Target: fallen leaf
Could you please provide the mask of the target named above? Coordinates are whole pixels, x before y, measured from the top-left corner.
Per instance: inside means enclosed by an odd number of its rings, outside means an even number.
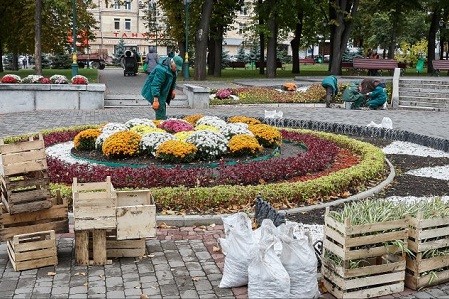
[[[73,275],[75,276],[81,276],[79,275],[83,276],[86,276],[86,273],[84,272],[78,272]]]
[[[216,225],[217,224],[213,223],[209,225],[211,227],[215,227]]]
[[[199,279],[199,277],[192,277],[193,282],[194,281],[198,281]]]
[[[85,284],[84,282],[84,286],[88,286],[88,285],[87,281]]]
[[[146,294],[141,294],[140,297],[140,299],[149,299],[149,296]]]
[[[221,250],[219,247],[215,246],[213,246],[212,250],[214,251],[212,252],[217,252]]]
[[[56,272],[48,272],[47,275],[50,276],[55,276],[56,274]]]

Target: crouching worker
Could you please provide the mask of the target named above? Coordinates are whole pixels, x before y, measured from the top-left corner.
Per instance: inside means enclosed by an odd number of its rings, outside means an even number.
[[[323,86],[326,90],[326,108],[330,108],[330,105],[331,101],[335,96],[338,92],[338,86],[337,79],[335,76],[331,75],[326,77],[322,80],[322,88]]]
[[[155,112],[155,116],[157,120],[163,120],[167,119],[166,106],[173,99],[175,95],[174,91],[176,84],[177,72],[182,69],[183,59],[179,56],[175,56],[172,58],[168,57],[155,67],[153,71],[148,75],[142,89],[141,94],[145,99],[151,103],[152,107]]]
[[[386,91],[385,84],[380,82],[381,81],[377,79],[373,80],[374,88],[371,92],[366,93],[367,98],[368,96],[367,106],[371,109],[378,109],[383,107],[387,100],[387,96]]]

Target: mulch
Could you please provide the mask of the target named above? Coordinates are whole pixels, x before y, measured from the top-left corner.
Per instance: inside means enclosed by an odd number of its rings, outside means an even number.
[[[431,167],[449,165],[449,158],[441,158],[425,157],[406,155],[394,155],[388,154],[387,158],[395,166],[396,175],[392,183],[379,193],[372,198],[384,198],[392,196],[415,196],[419,197],[444,196],[449,194],[449,181],[441,180],[432,178],[420,177],[406,174],[406,172],[413,169],[417,169],[425,167]],[[310,211],[287,216],[287,220],[301,222],[307,224],[324,224],[324,217],[325,209],[318,209]],[[366,138],[362,140],[382,148],[392,141]],[[330,209],[335,210],[343,208],[343,205],[338,205]]]

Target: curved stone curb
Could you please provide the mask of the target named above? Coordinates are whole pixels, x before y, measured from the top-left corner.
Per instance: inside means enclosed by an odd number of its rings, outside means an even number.
[[[372,188],[350,197],[341,199],[334,200],[331,202],[310,206],[301,207],[287,210],[282,210],[288,215],[314,210],[337,205],[348,202],[367,198],[379,192],[393,181],[395,174],[394,167],[388,159],[385,159],[390,168],[390,173],[386,179],[379,184]],[[182,216],[158,215],[156,217],[157,225],[166,224],[164,225],[181,227],[186,226],[193,226],[217,224],[222,224],[222,217],[230,216],[228,214],[220,214],[216,215],[186,215]],[[73,213],[69,213],[69,223],[73,224]],[[248,215],[253,218],[253,212]]]

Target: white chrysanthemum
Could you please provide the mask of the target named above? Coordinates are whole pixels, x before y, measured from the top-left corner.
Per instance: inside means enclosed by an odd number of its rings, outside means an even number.
[[[189,137],[188,137],[186,141],[195,145],[198,149],[197,154],[199,158],[209,160],[225,154],[228,150],[227,145],[228,141],[227,141],[226,137],[219,133],[212,132],[208,131],[196,131]]]
[[[254,136],[252,132],[248,129],[248,125],[244,123],[228,123],[227,126],[221,129],[220,132],[223,135],[229,140],[235,135],[245,134],[247,135]]]
[[[130,120],[129,120],[124,124],[129,128],[131,128],[138,125],[145,125],[151,127],[156,127],[152,120],[145,118],[135,118]]]
[[[26,76],[26,77],[22,79],[22,83],[39,83],[42,78],[44,78],[43,76],[39,75],[30,75]]]
[[[103,144],[106,139],[118,131],[114,131],[110,130],[112,131],[105,131],[100,134],[97,138],[95,142],[95,147],[97,150],[101,150]]]
[[[207,125],[216,127],[220,129],[226,127],[227,123],[223,120],[218,117],[214,116],[205,116],[201,118],[196,122],[196,126],[203,125]]]
[[[68,80],[66,76],[62,75],[54,75],[50,77],[50,81],[54,84],[68,84]]]
[[[153,155],[155,155],[157,149],[163,142],[176,139],[172,134],[164,132],[153,132],[143,136],[140,143],[140,147],[141,151],[146,153],[150,153]]]
[[[125,124],[121,123],[116,123],[113,122],[105,124],[101,130],[102,132],[106,132],[111,131],[115,133],[116,132],[123,131],[127,131],[128,129],[128,128]]]

